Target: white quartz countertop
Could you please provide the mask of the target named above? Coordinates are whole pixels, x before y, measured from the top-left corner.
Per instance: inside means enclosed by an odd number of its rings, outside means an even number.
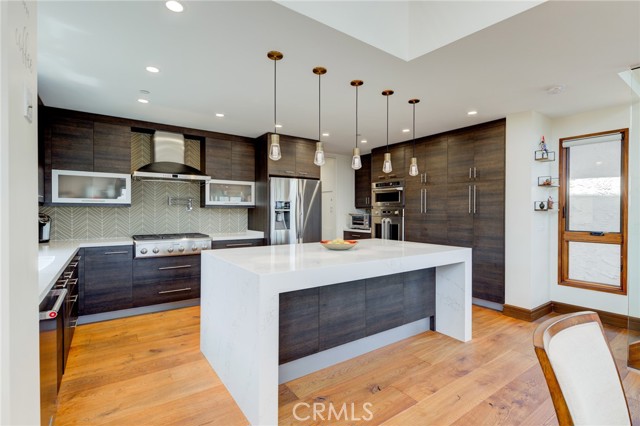
[[[358,242],[357,246],[349,250],[343,251],[328,250],[319,243],[312,243],[255,247],[206,251],[201,254],[205,256],[212,256],[257,275],[265,275],[307,271],[317,269],[343,269],[348,266],[357,264],[384,265],[392,261],[396,263],[427,255],[438,257],[456,255],[463,256],[471,250],[467,248],[398,241],[374,239],[366,239]],[[424,268],[431,267],[425,263]],[[379,265],[374,268],[379,270]]]
[[[118,238],[116,239],[69,240],[61,241],[53,241],[39,244],[39,257],[38,261],[39,273],[38,287],[39,289],[39,301],[42,301],[54,284],[68,263],[80,248],[93,247],[127,245],[132,245],[132,238]]]
[[[239,233],[229,233],[211,234],[210,236],[213,241],[238,240],[251,239],[260,239],[264,238],[264,232],[258,231],[249,230]]]

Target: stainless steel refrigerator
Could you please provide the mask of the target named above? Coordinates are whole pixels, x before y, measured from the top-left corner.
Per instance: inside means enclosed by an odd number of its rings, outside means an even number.
[[[273,177],[270,180],[270,243],[274,245],[313,242],[321,241],[321,182],[317,180]]]

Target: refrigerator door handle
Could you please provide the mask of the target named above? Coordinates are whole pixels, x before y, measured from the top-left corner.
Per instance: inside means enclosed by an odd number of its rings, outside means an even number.
[[[307,204],[307,210],[302,215],[302,208],[300,208],[301,212],[301,228],[300,241],[302,244],[303,237],[305,233],[308,224],[309,218],[311,215],[311,210],[316,200],[317,195],[320,187],[319,181],[314,183],[315,185],[314,190]],[[301,198],[304,193],[304,189],[299,189],[299,193]],[[305,181],[301,186],[305,186],[308,182]]]

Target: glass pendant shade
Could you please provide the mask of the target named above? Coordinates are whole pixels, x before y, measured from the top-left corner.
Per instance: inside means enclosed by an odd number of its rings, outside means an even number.
[[[318,166],[321,166],[325,164],[325,157],[322,144],[321,142],[317,142],[316,145],[316,149],[314,157],[314,164]]]
[[[362,165],[359,148],[354,148],[353,151],[353,155],[351,165],[352,169],[357,170],[359,170],[362,166]]]
[[[276,161],[280,159],[281,157],[281,151],[279,141],[279,135],[277,134],[271,134],[270,137],[269,158],[272,160]]]
[[[417,162],[417,158],[416,157],[412,157],[411,160],[411,162],[409,170],[409,175],[412,176],[417,176],[419,173]]]
[[[385,153],[384,156],[384,160],[382,170],[385,173],[391,173],[393,169],[392,167],[391,158],[391,154],[389,153]]]

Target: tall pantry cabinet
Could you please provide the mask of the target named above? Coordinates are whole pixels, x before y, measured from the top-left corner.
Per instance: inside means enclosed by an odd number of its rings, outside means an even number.
[[[405,239],[411,241],[469,247],[473,249],[473,297],[497,303],[504,303],[504,263],[505,153],[505,120],[503,119],[416,140],[415,150],[420,174],[414,177],[405,176]],[[413,150],[412,144],[405,144],[406,156],[405,169],[408,170]]]

